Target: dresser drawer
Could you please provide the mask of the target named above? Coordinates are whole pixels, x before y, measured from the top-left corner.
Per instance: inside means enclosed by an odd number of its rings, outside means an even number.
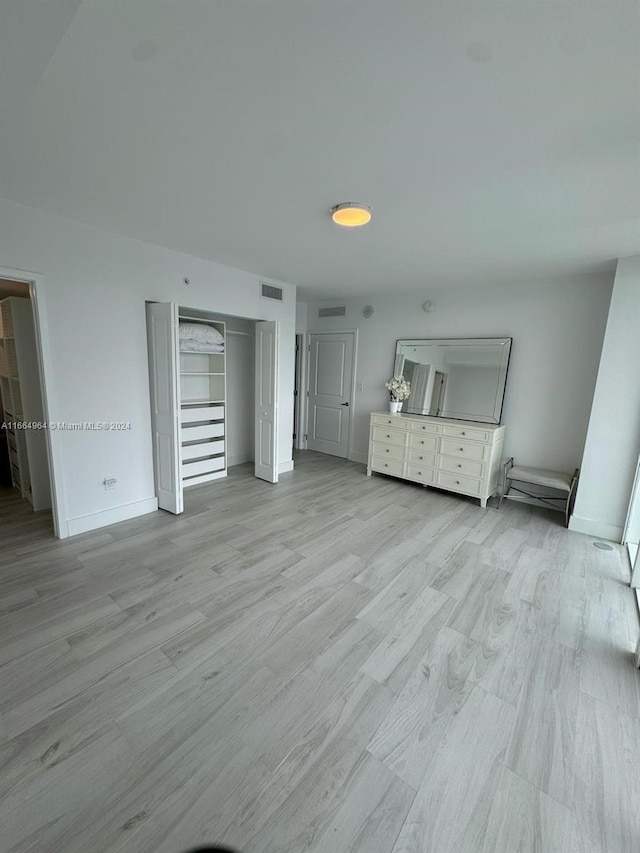
[[[371,469],[379,472],[389,474],[400,478],[403,474],[404,463],[401,462],[374,456],[371,461],[370,465]]]
[[[489,449],[487,445],[478,444],[474,444],[465,441],[448,438],[442,438],[440,452],[444,455],[455,457],[460,457],[478,461],[483,461],[487,458]]]
[[[409,429],[409,422],[398,416],[372,415],[371,418],[372,425],[379,426],[390,427],[394,429],[400,429],[406,431]]]
[[[404,459],[405,448],[399,445],[389,444],[374,441],[372,444],[371,454],[380,458],[388,458],[402,462]]]
[[[412,450],[436,451],[438,450],[439,438],[434,435],[428,435],[416,433],[411,433],[409,439],[409,445]]]
[[[435,470],[427,467],[423,467],[415,465],[409,465],[407,471],[406,478],[413,481],[420,482],[431,485],[435,483]]]
[[[457,474],[461,474],[473,477],[482,478],[485,467],[485,463],[474,461],[464,458],[457,459],[452,457],[439,456],[439,469],[445,471]]]
[[[456,426],[448,425],[443,427],[443,436],[457,437],[475,441],[488,442],[491,435],[490,431],[473,428],[469,428],[464,426]]]
[[[391,429],[380,426],[374,426],[372,432],[372,438],[373,442],[379,442],[385,444],[394,444],[404,446],[406,437],[406,431],[403,431]]]
[[[421,423],[418,421],[412,421],[409,429],[413,432],[423,433],[440,434],[442,429],[441,425],[427,422],[428,423]]]
[[[453,474],[443,471],[438,471],[437,476],[436,485],[441,486],[446,489],[461,492],[476,497],[481,494],[481,481],[473,478]]]
[[[420,450],[413,449],[410,451],[409,458],[410,464],[415,465],[420,465],[432,467],[436,467],[436,459],[438,458],[436,453]]]

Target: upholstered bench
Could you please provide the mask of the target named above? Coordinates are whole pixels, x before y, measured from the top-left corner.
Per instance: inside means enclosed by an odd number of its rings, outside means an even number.
[[[565,517],[565,524],[567,528],[573,505],[579,474],[579,469],[575,470],[573,474],[544,469],[525,466],[514,466],[512,457],[504,463],[504,473],[503,488],[498,507],[502,504],[503,499],[508,498],[511,490],[536,500],[554,509],[564,509]],[[521,485],[541,487],[564,493],[558,496],[547,494],[532,494]],[[514,487],[513,482],[522,484]]]

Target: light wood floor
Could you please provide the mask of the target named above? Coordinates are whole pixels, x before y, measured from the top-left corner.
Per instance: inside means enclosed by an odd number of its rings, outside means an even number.
[[[276,487],[255,480],[243,465],[226,479],[190,492],[183,517],[159,513],[59,543],[50,538],[48,517],[34,516],[9,492],[0,497],[0,850],[24,853],[179,853],[199,844],[218,842],[252,853],[361,851],[365,853],[589,853],[636,853],[640,848],[640,677],[632,662],[639,624],[622,551],[594,549],[592,538],[563,529],[560,515],[512,503],[482,510],[472,501],[377,476],[368,479],[362,467],[307,452]]]

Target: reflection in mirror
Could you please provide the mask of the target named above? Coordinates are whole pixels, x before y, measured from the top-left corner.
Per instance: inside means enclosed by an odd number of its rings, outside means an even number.
[[[403,375],[411,384],[411,395],[403,408],[407,413],[499,424],[501,416],[512,338],[476,339],[401,340],[397,342],[394,375]]]

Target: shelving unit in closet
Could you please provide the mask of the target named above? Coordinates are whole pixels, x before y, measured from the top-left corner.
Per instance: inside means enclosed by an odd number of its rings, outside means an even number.
[[[184,488],[226,476],[227,472],[225,439],[226,435],[226,379],[224,342],[226,341],[225,322],[190,315],[181,309],[179,316],[179,360],[181,475]],[[209,345],[218,346],[219,351],[209,351],[205,349]],[[219,343],[210,345],[212,333]]]

